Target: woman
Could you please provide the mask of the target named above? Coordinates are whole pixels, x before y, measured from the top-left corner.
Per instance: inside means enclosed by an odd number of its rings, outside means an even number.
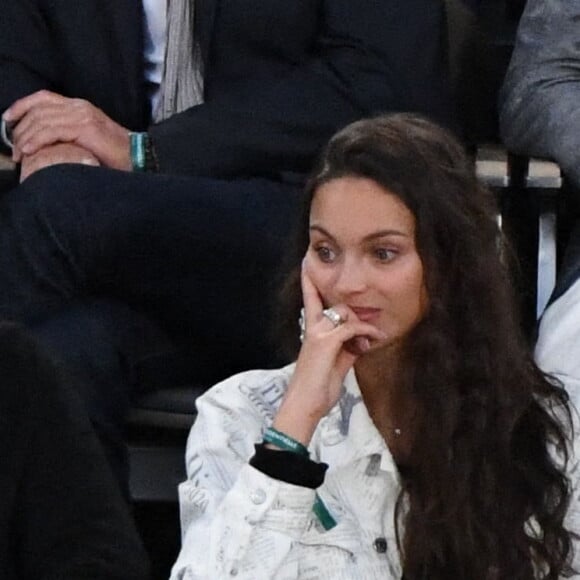
[[[566,393],[535,366],[519,332],[508,276],[501,261],[493,198],[478,185],[470,161],[452,136],[427,121],[408,115],[396,115],[354,123],[331,139],[308,187],[310,201],[299,245],[305,330],[296,363],[279,370],[246,372],[220,383],[199,400],[199,416],[189,438],[187,454],[188,481],[180,487],[184,544],[171,578],[316,579],[508,579],[559,578],[572,562],[572,535],[580,526],[575,455],[569,453],[573,419]]]
[[[0,323],[0,489],[0,579],[5,580],[27,580],[32,578],[46,580],[146,580],[149,576],[148,560],[127,506],[113,478],[103,452],[87,418],[85,410],[73,386],[66,381],[57,367],[20,328],[10,323]]]

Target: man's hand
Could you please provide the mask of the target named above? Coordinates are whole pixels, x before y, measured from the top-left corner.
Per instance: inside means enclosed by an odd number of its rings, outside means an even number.
[[[100,165],[99,160],[90,152],[77,145],[66,143],[53,144],[43,148],[30,155],[24,155],[21,159],[21,163],[20,182],[22,182],[33,173],[43,168],[54,165],[65,163],[75,163],[96,166]]]
[[[112,120],[99,109],[87,101],[80,99],[68,98],[45,90],[41,90],[16,101],[5,112],[3,116],[6,121],[14,124],[12,139],[14,144],[13,157],[14,162],[23,161],[24,157],[34,155],[45,147],[59,143],[68,143],[76,145],[89,152],[97,159],[100,164],[114,169],[131,170],[129,131]]]

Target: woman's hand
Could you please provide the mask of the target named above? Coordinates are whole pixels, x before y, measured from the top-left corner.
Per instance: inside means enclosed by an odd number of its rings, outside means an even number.
[[[372,325],[359,320],[354,312],[342,303],[331,306],[340,316],[343,322],[336,325],[323,314],[324,306],[317,289],[308,274],[306,263],[302,270],[302,286],[306,332],[296,365],[295,371],[288,387],[287,393],[273,424],[276,429],[307,445],[321,418],[325,416],[340,398],[342,385],[345,375],[362,353],[369,349],[371,342],[386,339],[384,333]]]
[[[111,119],[102,111],[86,100],[69,98],[42,89],[17,101],[4,112],[4,119],[12,124],[13,158],[14,162],[20,162],[24,156],[32,156],[45,147],[59,143],[68,143],[76,145],[87,151],[95,157],[101,165],[116,169],[131,170],[130,145],[129,131]]]

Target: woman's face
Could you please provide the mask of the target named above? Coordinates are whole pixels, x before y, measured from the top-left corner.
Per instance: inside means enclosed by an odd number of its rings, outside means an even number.
[[[428,299],[424,281],[423,266],[415,245],[415,218],[408,208],[394,195],[371,179],[355,177],[336,178],[319,187],[314,196],[310,214],[310,242],[306,256],[305,266],[326,307],[344,303],[353,310],[359,318],[381,329],[388,337],[384,345],[398,343],[417,325],[427,309]]]

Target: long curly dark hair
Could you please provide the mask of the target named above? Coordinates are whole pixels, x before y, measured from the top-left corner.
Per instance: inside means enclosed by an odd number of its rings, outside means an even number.
[[[413,468],[398,502],[397,519],[406,580],[430,579],[514,580],[538,578],[555,579],[570,572],[572,550],[571,533],[562,525],[571,494],[565,472],[572,426],[568,396],[560,384],[537,368],[520,327],[518,310],[504,257],[508,254],[496,221],[497,210],[493,195],[477,182],[472,163],[452,134],[416,115],[396,114],[355,122],[335,135],[326,147],[308,185],[304,218],[296,247],[296,265],[308,248],[308,209],[318,187],[332,179],[349,176],[370,178],[400,198],[416,218],[416,245],[423,264],[430,309],[409,338],[400,381],[411,389],[421,410],[414,428],[416,436],[409,461]],[[298,274],[295,270],[286,288],[286,316],[295,336],[300,297]]]

